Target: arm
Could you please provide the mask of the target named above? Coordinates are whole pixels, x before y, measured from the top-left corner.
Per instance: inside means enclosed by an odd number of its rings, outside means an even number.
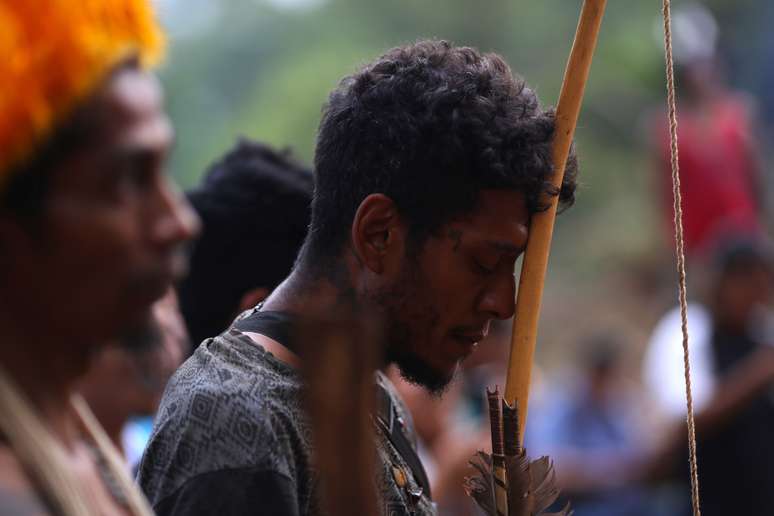
[[[192,516],[205,515],[232,516],[263,514],[276,514],[286,516],[298,516],[302,512],[299,506],[296,488],[291,479],[275,471],[264,470],[258,471],[250,469],[230,469],[204,473],[192,478],[173,493],[155,505],[154,510],[158,516]]]
[[[631,450],[624,452],[592,453],[566,449],[555,449],[550,454],[557,464],[557,479],[563,491],[573,493],[590,493],[645,481],[660,481],[672,473],[675,462],[683,458],[682,451],[687,443],[687,431],[684,418],[670,423],[663,432],[663,437],[655,447],[638,452]],[[695,414],[697,436],[705,438],[720,430],[774,381],[774,348],[766,346],[756,351],[740,363],[716,385],[715,393],[708,401],[705,407]]]
[[[759,349],[753,353],[732,370],[719,384],[715,394],[706,408],[696,415],[696,429],[705,436],[717,430],[732,418],[752,400],[772,384],[774,380],[774,348],[766,346]]]
[[[774,348],[764,345],[751,354],[730,371],[716,386],[714,394],[704,409],[696,413],[695,420],[697,436],[705,438],[720,430],[753,400],[774,382]],[[680,455],[680,449],[684,446],[687,439],[687,430],[683,421],[675,421],[659,448],[645,460],[640,470],[642,477],[650,479],[660,479],[669,472],[673,463]]]

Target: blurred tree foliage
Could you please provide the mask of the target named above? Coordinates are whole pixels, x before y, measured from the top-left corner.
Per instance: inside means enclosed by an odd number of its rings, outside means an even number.
[[[545,103],[552,104],[556,98],[581,3],[567,0],[542,0],[538,2],[491,0],[474,6],[469,0],[397,0],[385,2],[364,2],[360,0],[330,0],[314,7],[292,9],[253,0],[218,1],[210,19],[195,32],[176,36],[175,28],[184,26],[191,10],[208,1],[193,0],[174,12],[171,53],[162,76],[169,96],[169,106],[179,134],[178,148],[173,163],[175,174],[186,186],[196,181],[206,163],[223,150],[236,135],[244,134],[280,145],[291,145],[304,158],[310,161],[321,107],[337,80],[390,47],[424,37],[437,37],[503,54],[515,70],[536,87]],[[610,2],[584,110],[584,135],[618,146],[632,146],[639,111],[658,97],[660,84],[660,48],[652,32],[658,10],[641,2]]]
[[[171,33],[171,51],[162,76],[179,141],[171,163],[174,176],[184,187],[196,183],[207,165],[229,147],[240,134],[294,149],[301,158],[311,163],[321,107],[339,79],[392,46],[430,36],[503,54],[516,72],[524,76],[548,105],[556,101],[581,4],[580,0],[488,0],[480,3],[467,0],[305,0],[159,0],[162,16]],[[620,258],[667,251],[653,199],[645,120],[649,111],[664,109],[664,80],[659,1],[609,1],[576,137],[583,185],[577,205],[560,220],[552,265],[577,271],[574,282],[593,284],[600,275],[621,262]],[[759,26],[759,34],[770,34],[754,13],[766,7],[762,0],[710,1],[719,18],[727,54],[738,59],[741,54],[756,63],[746,46],[753,39],[745,28]],[[754,78],[760,64],[733,68],[740,77]],[[760,55],[774,47],[762,35],[752,46]]]

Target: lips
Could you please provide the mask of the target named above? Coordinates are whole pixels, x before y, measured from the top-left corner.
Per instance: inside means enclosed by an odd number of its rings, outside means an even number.
[[[135,301],[141,305],[148,305],[163,295],[175,281],[183,276],[187,269],[187,260],[185,256],[179,253],[174,253],[166,256],[155,263],[153,268],[147,269],[135,276],[131,284],[131,288],[135,295]]]
[[[488,335],[489,324],[478,325],[460,326],[451,330],[451,334],[455,339],[467,342],[473,344],[477,343],[483,340]]]
[[[454,341],[458,344],[458,348],[455,354],[457,361],[463,360],[472,353],[479,343],[485,336],[483,333],[477,333],[475,334],[453,334],[452,337]]]
[[[455,339],[470,345],[473,346],[477,344],[485,338],[485,334],[481,333],[475,334],[454,334]]]

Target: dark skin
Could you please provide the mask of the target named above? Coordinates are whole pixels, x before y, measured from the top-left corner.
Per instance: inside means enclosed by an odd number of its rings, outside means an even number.
[[[486,335],[492,319],[507,319],[513,315],[515,300],[515,262],[525,248],[528,234],[529,214],[523,193],[505,190],[482,190],[477,205],[470,213],[441,227],[422,244],[417,253],[409,241],[409,227],[390,198],[381,194],[372,194],[365,198],[356,213],[351,228],[351,237],[339,260],[340,272],[329,277],[314,277],[306,273],[303,262],[266,301],[264,308],[298,314],[324,314],[332,306],[357,307],[368,315],[382,320],[387,336],[387,361],[397,362],[405,376],[434,392],[440,392],[453,377],[459,365]],[[256,341],[285,356],[289,353],[277,343],[260,335],[252,334]]]
[[[188,354],[190,346],[184,323],[180,314],[174,290],[170,291],[152,306],[152,327],[139,337],[141,348],[137,349],[138,343],[125,338],[102,350],[95,357],[89,372],[79,381],[79,390],[109,437],[118,450],[123,453],[122,432],[128,420],[135,415],[152,415],[156,412],[167,381]]]
[[[747,267],[742,271],[736,271],[730,272],[719,278],[711,300],[711,306],[714,318],[719,325],[730,331],[743,333],[748,325],[756,307],[769,305],[772,298],[772,282],[774,275],[771,268],[763,264],[755,264]]]
[[[2,350],[2,365],[40,413],[46,426],[65,448],[73,472],[88,489],[90,501],[103,514],[121,513],[100,482],[94,462],[81,439],[82,433],[68,401],[80,376],[87,370],[94,352],[148,318],[152,302],[161,296],[186,268],[181,246],[198,232],[198,218],[164,175],[164,164],[174,135],[163,109],[161,89],[155,78],[127,64],[112,74],[84,105],[94,125],[87,138],[52,169],[50,187],[43,211],[34,220],[23,220],[0,209],[0,340],[11,344]],[[0,460],[9,467],[0,468],[0,486],[29,485],[8,447],[0,447]]]

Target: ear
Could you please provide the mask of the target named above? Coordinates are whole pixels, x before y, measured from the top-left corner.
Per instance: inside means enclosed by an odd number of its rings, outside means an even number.
[[[362,201],[354,217],[351,236],[353,250],[360,263],[376,274],[382,274],[393,256],[403,256],[403,248],[405,228],[393,200],[382,194],[371,194]]]
[[[269,289],[262,287],[257,287],[244,293],[240,300],[239,307],[239,313],[252,308],[262,301],[267,298],[270,293]]]

